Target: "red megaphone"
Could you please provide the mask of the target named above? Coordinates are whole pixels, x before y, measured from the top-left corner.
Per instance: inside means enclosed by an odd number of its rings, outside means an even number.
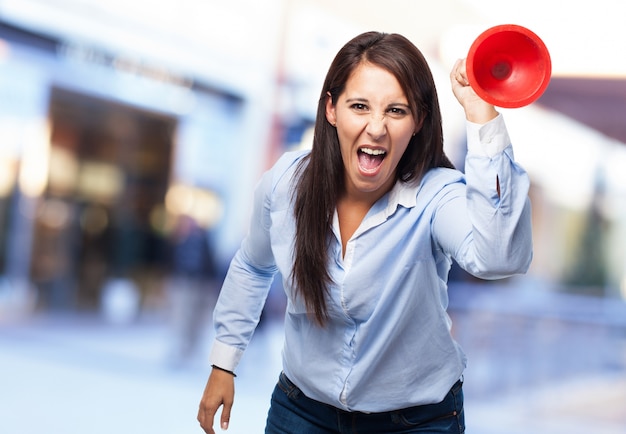
[[[547,48],[543,42],[536,34],[524,27],[518,25],[506,24],[490,28],[478,36],[471,46],[466,61],[467,73],[470,85],[479,97],[493,105],[505,108],[516,108],[528,105],[540,97],[546,89],[549,83],[551,75],[551,60]]]

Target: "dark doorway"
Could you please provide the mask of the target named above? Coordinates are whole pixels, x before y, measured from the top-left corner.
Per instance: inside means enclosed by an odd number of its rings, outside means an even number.
[[[54,87],[51,92],[49,113],[51,132],[51,142],[48,184],[38,208],[32,266],[32,278],[39,290],[41,303],[47,307],[90,309],[98,306],[101,290],[108,279],[119,278],[132,279],[142,291],[152,286],[146,283],[158,274],[164,259],[162,241],[152,224],[152,218],[163,206],[169,182],[176,118],[123,104]]]

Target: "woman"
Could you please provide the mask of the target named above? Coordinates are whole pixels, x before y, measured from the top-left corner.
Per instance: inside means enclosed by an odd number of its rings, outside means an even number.
[[[528,176],[515,162],[501,114],[474,94],[467,81],[464,61],[457,61],[451,74],[452,90],[467,115],[468,151],[465,176],[453,168],[443,151],[441,118],[434,82],[428,65],[417,47],[400,35],[369,32],[352,39],[339,52],[328,70],[319,102],[312,150],[285,154],[261,179],[256,191],[251,229],[231,264],[215,310],[216,337],[211,354],[212,369],[197,417],[206,433],[213,433],[213,418],[221,405],[220,427],[227,429],[234,395],[234,371],[254,331],[274,274],[280,271],[288,299],[283,356],[283,370],[273,394],[265,433],[464,433],[462,380],[466,357],[451,335],[447,306],[447,277],[453,259],[475,276],[491,280],[527,271],[532,254]]]

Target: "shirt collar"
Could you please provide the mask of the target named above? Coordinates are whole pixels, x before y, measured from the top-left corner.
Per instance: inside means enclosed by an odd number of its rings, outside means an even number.
[[[406,208],[412,208],[416,206],[416,201],[417,193],[420,187],[419,181],[404,182],[397,180],[389,194],[388,205],[387,209],[392,212],[399,206],[402,206]]]

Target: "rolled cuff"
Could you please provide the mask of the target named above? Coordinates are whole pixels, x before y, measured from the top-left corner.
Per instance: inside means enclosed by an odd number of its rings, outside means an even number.
[[[244,351],[215,340],[212,347],[209,358],[209,362],[211,365],[215,365],[223,369],[234,372],[240,361]]]
[[[497,117],[485,124],[478,124],[466,121],[467,137],[468,154],[480,155],[492,158],[510,145],[510,139],[501,113]]]

